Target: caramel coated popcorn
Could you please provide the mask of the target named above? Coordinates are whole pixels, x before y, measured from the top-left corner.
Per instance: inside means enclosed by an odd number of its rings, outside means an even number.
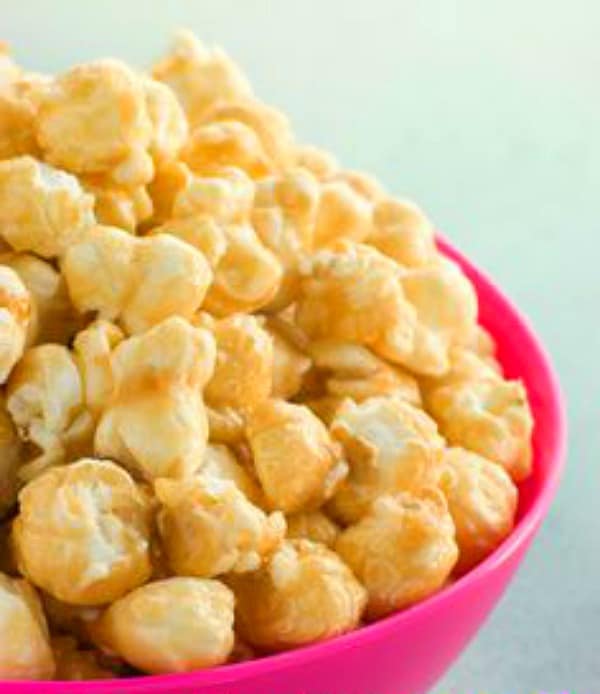
[[[95,680],[181,672],[246,661],[335,637],[427,599],[484,561],[510,534],[518,517],[519,483],[531,473],[533,417],[524,384],[504,377],[493,336],[478,323],[478,299],[469,278],[437,249],[433,223],[416,204],[394,196],[372,175],[345,167],[327,150],[297,142],[288,117],[255,94],[242,71],[226,53],[181,30],[168,52],[146,72],[111,58],[82,63],[56,76],[27,72],[0,46],[0,679]]]

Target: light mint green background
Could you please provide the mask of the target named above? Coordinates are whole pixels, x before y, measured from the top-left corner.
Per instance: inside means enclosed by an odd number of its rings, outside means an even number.
[[[600,692],[600,376],[600,273],[600,2],[592,0],[482,0],[432,1],[356,0],[151,2],[147,0],[71,1],[1,0],[0,35],[13,44],[19,58],[34,70],[51,71],[94,56],[115,55],[145,66],[165,45],[171,29],[187,25],[206,40],[221,43],[245,66],[260,96],[290,112],[299,137],[332,149],[346,165],[374,172],[393,191],[416,199],[448,235],[499,282],[530,317],[554,356],[569,401],[571,436],[569,466],[556,505],[510,592],[473,644],[435,690],[435,694],[531,694],[542,691],[593,694]]]

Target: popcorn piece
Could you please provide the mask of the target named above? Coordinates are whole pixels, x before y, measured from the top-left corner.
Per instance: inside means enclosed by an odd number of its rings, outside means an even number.
[[[234,599],[231,591],[218,581],[207,579],[176,577],[150,583],[135,590],[109,606],[94,627],[95,640],[101,647],[116,653],[136,668],[150,674],[185,672],[218,665],[226,661],[234,645],[233,621],[234,615]]]
[[[329,427],[337,415],[340,410],[350,399],[337,396],[320,396],[301,401],[308,408],[323,422]]]
[[[64,344],[68,343],[81,325],[82,316],[76,312],[70,300],[63,277],[50,263],[28,253],[8,253],[0,256],[0,263],[11,267],[19,276],[31,296],[31,312],[27,334],[26,346],[50,342]]]
[[[312,248],[314,227],[319,199],[319,187],[315,178],[307,171],[300,169],[291,169],[281,176],[262,180],[257,185],[255,205],[252,215],[252,222],[257,234],[266,247],[274,253],[284,269],[284,275],[277,295],[268,307],[271,310],[278,310],[286,307],[296,299],[299,291],[299,262]]]
[[[320,545],[306,540],[293,540],[286,542],[271,559],[267,566],[255,573],[233,576],[228,580],[236,596],[236,625],[243,639],[264,651],[279,651],[327,639],[347,632],[358,626],[366,601],[365,590],[335,553]]]
[[[0,66],[0,160],[8,159],[28,154],[35,156],[38,152],[34,129],[35,110],[30,100],[24,97],[7,90],[2,92],[2,75]]]
[[[436,261],[436,250],[432,225],[419,208],[410,202],[391,198],[384,198],[377,201],[373,210],[373,226],[367,242],[402,265],[409,267],[421,267]]]
[[[443,496],[439,490],[431,489],[415,496],[408,493],[380,497],[374,502],[371,512],[358,523],[343,531],[336,544],[336,550],[365,587],[368,594],[367,619],[376,619],[406,607],[427,597],[442,587],[456,563],[458,552],[454,536],[454,526]]]
[[[4,265],[0,265],[0,383],[5,383],[13,368],[22,355],[25,345],[32,309],[31,295],[15,271]]]
[[[84,192],[75,177],[27,156],[0,161],[0,233],[12,248],[18,251],[30,251],[48,259],[62,255],[72,243],[81,237],[86,229],[94,223],[92,196]]]
[[[252,408],[269,397],[271,391],[273,367],[273,343],[269,334],[262,328],[260,320],[253,316],[238,314],[216,321],[208,321],[205,316],[206,327],[212,331],[217,345],[217,356],[214,372],[205,389],[206,404],[214,408],[229,407],[244,411]]]
[[[203,254],[213,271],[217,268],[220,261],[227,249],[227,244],[225,233],[220,225],[216,223],[210,215],[198,215],[182,218],[176,218],[168,221],[161,225],[152,229],[148,232],[151,236],[159,234],[170,234],[193,246]]]
[[[363,172],[350,170],[341,170],[331,177],[331,180],[345,182],[354,192],[370,202],[375,203],[381,199],[385,193],[379,182],[369,175]]]
[[[323,376],[327,393],[340,398],[350,398],[358,403],[372,397],[392,395],[416,406],[421,406],[421,398],[418,384],[415,378],[398,366],[389,364],[375,355],[367,348],[361,345],[335,340],[321,340],[311,343],[309,350],[314,363]]]
[[[273,354],[272,397],[287,400],[298,394],[302,387],[304,377],[311,367],[312,361],[299,347],[299,340],[294,338],[289,330],[293,330],[294,326],[288,324],[284,325],[284,321],[277,317],[270,317],[265,326],[273,341]]]
[[[160,477],[183,477],[193,474],[201,464],[208,436],[208,425],[202,398],[202,390],[212,374],[215,360],[215,342],[207,331],[193,327],[179,317],[173,317],[161,323],[142,335],[127,339],[117,346],[110,359],[114,382],[113,396],[99,423],[95,437],[95,450],[99,456],[112,458],[150,481]]]
[[[407,272],[402,281],[405,296],[416,309],[418,323],[415,330],[415,337],[412,352],[403,358],[402,363],[413,371],[433,375],[441,375],[450,368],[449,353],[451,347],[466,341],[470,336],[476,325],[477,313],[477,299],[472,286],[456,265],[445,260],[435,265],[415,269]]]
[[[155,491],[162,505],[158,518],[158,525],[170,567],[175,574],[209,578],[230,572],[239,573],[257,570],[266,558],[276,550],[285,536],[286,524],[283,516],[279,511],[268,515],[250,502],[233,482],[203,475],[187,480],[156,480]]]
[[[338,536],[340,532],[340,528],[326,515],[321,511],[311,511],[291,515],[286,518],[287,526],[287,537],[294,539],[304,539],[319,543],[333,549]]]
[[[167,318],[176,315],[190,318],[202,303],[211,279],[211,272],[207,262],[201,254],[189,245],[169,235],[160,235],[139,239],[115,228],[96,226],[84,238],[69,249],[63,261],[63,270],[71,298],[79,311],[98,311],[100,319],[113,320],[119,319],[126,331],[131,334],[143,332]]]
[[[521,481],[530,474],[532,463],[532,449],[531,438],[533,426],[533,419],[525,388],[521,382],[505,380],[483,362],[479,361],[479,367],[485,369],[478,377],[462,377],[455,373],[453,381],[431,388],[427,394],[426,401],[429,410],[438,423],[442,434],[446,437],[450,444],[468,449],[503,466],[515,482]],[[473,369],[473,358],[469,361]]]
[[[95,201],[94,210],[97,221],[102,225],[119,227],[134,234],[138,226],[152,217],[153,211],[153,205],[152,200],[145,186],[136,186],[131,188],[121,187],[107,181],[102,177],[88,177],[84,179],[84,188],[93,195]]]
[[[274,173],[276,167],[264,150],[263,145],[256,133],[250,126],[242,122],[233,120],[203,124],[194,129],[181,154],[182,160],[197,174],[204,175],[221,167],[235,167],[244,171],[252,178],[257,179]]]
[[[50,465],[61,463],[68,459],[87,454],[90,450],[93,433],[93,422],[85,406],[82,382],[74,359],[66,347],[53,344],[45,344],[28,349],[12,373],[7,385],[7,407],[23,439],[36,445],[42,452],[20,470],[20,477],[24,480],[30,479]]]
[[[37,594],[27,581],[12,578],[0,573],[0,642],[3,646],[0,650],[0,680],[46,680],[54,678],[55,664],[50,646],[47,626]]]
[[[321,182],[329,180],[335,177],[339,170],[339,166],[334,156],[328,152],[311,145],[299,145],[295,147],[294,156],[294,161],[295,165],[303,168],[311,173]]]
[[[424,487],[435,482],[439,473],[444,442],[438,434],[435,422],[422,411],[396,398],[378,397],[369,399],[358,405],[348,401],[338,412],[330,427],[332,436],[343,444],[350,466],[349,476],[332,500],[330,508],[335,517],[346,523],[356,522],[367,512],[374,499],[381,495],[404,491],[417,492]]]
[[[456,538],[459,549],[459,560],[455,570],[459,574],[463,574],[485,559],[512,532],[518,499],[518,491],[507,472],[500,466],[478,455],[461,448],[450,448],[445,452],[443,469],[439,484],[446,498],[456,529]]]
[[[125,336],[117,326],[107,321],[99,320],[92,323],[84,330],[77,334],[73,344],[74,358],[78,368],[87,409],[97,418],[110,402],[114,388],[114,383],[111,360],[112,353],[118,344],[122,342]]]
[[[297,309],[297,321],[299,326],[313,338],[332,338],[369,346],[376,352],[395,362],[399,362],[411,352],[416,328],[416,310],[405,298],[401,282],[401,271],[395,263],[370,247],[345,241],[338,244],[334,248],[318,251],[302,268],[301,294]]]
[[[246,78],[224,51],[216,47],[210,48],[204,45],[190,31],[179,31],[175,36],[175,40],[170,52],[154,66],[152,71],[154,78],[169,85],[177,96],[186,113],[189,122],[194,126],[201,121],[208,107],[223,99],[228,100],[251,95],[251,88]]]
[[[204,477],[233,482],[249,501],[258,506],[264,506],[264,496],[257,481],[252,475],[238,460],[227,446],[208,444],[202,465],[201,472]]]
[[[52,638],[51,644],[56,666],[55,679],[62,681],[75,681],[111,679],[115,676],[113,672],[100,666],[95,651],[80,649],[75,638],[65,636]]]
[[[203,307],[216,316],[223,317],[239,312],[251,313],[269,304],[277,293],[282,279],[282,268],[274,255],[262,245],[252,227],[246,224],[224,226],[226,250],[215,270],[213,282],[206,296]]]
[[[185,185],[174,195],[172,211],[173,216],[183,218],[191,216],[206,215],[212,216],[216,221],[223,223],[240,222],[248,218],[251,210],[254,198],[254,184],[245,172],[240,169],[232,167],[223,167],[204,176],[189,176],[180,180]]]
[[[142,82],[145,94],[147,112],[152,126],[152,133],[149,150],[154,160],[158,162],[171,160],[177,157],[188,136],[188,126],[185,114],[174,92],[165,84],[150,78],[143,78]]]
[[[232,408],[226,408],[214,409],[210,407],[206,407],[209,425],[209,438],[211,442],[232,445],[239,443],[245,437],[245,421],[243,413]]]
[[[142,80],[124,64],[115,60],[102,60],[74,67],[54,80],[38,95],[37,138],[47,162],[78,174],[109,173],[116,184],[132,186],[145,184],[152,178],[153,166],[147,150],[152,140],[153,130],[146,103],[146,96]]]
[[[271,507],[290,513],[317,507],[333,494],[347,473],[347,464],[342,460],[339,446],[332,441],[325,426],[308,408],[278,400],[267,400],[260,404],[249,414],[247,424],[247,436],[253,455],[257,475]]]
[[[97,605],[112,601],[148,579],[150,574],[149,549],[149,517],[147,505],[129,475],[114,463],[91,459],[83,459],[75,463],[51,469],[27,485],[19,495],[20,513],[13,525],[14,540],[20,569],[30,580],[60,600],[78,605]]]
[[[7,410],[3,394],[0,398],[0,519],[7,515],[16,503],[19,486],[18,470],[23,459],[23,453],[22,446],[15,427]],[[2,547],[0,547],[0,556],[2,553]]]
[[[339,180],[325,183],[322,188],[316,219],[314,231],[314,243],[317,248],[331,245],[336,241],[344,239],[352,241],[361,242],[367,238],[371,231],[371,205],[364,197],[356,192],[347,182]]]
[[[255,132],[262,145],[263,150],[274,166],[281,170],[289,168],[293,160],[293,137],[287,117],[279,111],[253,98],[241,98],[225,100],[214,103],[203,115],[203,123],[224,122],[239,122],[248,126]]]
[[[190,186],[193,176],[187,165],[180,161],[167,161],[157,164],[155,175],[153,179],[147,186],[147,190],[152,202],[153,212],[152,221],[154,225],[163,223],[171,219],[175,200],[179,194]]]

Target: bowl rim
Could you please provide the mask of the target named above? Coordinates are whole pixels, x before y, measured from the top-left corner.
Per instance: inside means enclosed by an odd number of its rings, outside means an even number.
[[[267,656],[251,661],[177,674],[136,676],[131,678],[84,681],[36,681],[0,680],[0,688],[3,692],[69,694],[115,690],[116,683],[125,691],[133,693],[137,691],[176,691],[178,687],[198,687],[231,683],[243,679],[250,679],[279,671],[289,666],[301,667],[330,656],[382,638],[415,617],[425,618],[444,604],[469,591],[505,563],[534,536],[548,510],[556,492],[566,461],[567,426],[564,399],[559,382],[548,352],[534,332],[530,322],[485,272],[474,265],[441,234],[436,233],[436,242],[443,255],[456,262],[471,279],[478,289],[494,295],[532,347],[533,357],[547,384],[547,415],[555,424],[552,433],[547,476],[529,509],[519,520],[509,537],[484,561],[459,579],[439,592],[403,611],[330,640]]]

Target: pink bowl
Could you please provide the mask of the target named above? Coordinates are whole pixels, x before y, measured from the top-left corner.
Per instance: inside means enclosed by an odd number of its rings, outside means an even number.
[[[27,682],[0,682],[0,692],[26,694],[102,694],[115,693],[174,694],[362,694],[423,694],[436,682],[482,625],[511,580],[547,512],[556,490],[564,463],[566,436],[565,416],[559,385],[547,355],[525,319],[483,273],[475,268],[445,240],[439,239],[439,246],[443,253],[458,263],[475,285],[480,301],[480,321],[494,336],[498,343],[500,360],[508,376],[521,378],[527,387],[535,419],[534,446],[534,473],[521,487],[518,522],[514,531],[498,550],[473,571],[433,597],[401,613],[328,642],[251,662],[187,674],[90,682],[55,683]]]

